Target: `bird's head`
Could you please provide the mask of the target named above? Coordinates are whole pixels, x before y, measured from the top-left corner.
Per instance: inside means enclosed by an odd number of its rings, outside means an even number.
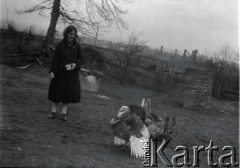
[[[129,107],[127,106],[122,106],[118,112],[117,117],[120,117],[124,114],[129,111]]]

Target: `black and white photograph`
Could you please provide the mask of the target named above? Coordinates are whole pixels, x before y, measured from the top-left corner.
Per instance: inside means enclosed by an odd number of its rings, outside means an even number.
[[[0,0],[0,148],[0,167],[67,168],[137,168],[149,167],[172,168],[178,167],[187,168],[195,167],[204,168],[239,167],[239,67],[239,13],[240,3],[236,0]]]

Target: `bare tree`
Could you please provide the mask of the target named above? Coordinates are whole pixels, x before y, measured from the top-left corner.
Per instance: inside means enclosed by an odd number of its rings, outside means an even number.
[[[238,51],[236,52],[230,45],[226,44],[219,49],[215,52],[214,52],[212,57],[204,56],[203,55],[201,61],[202,59],[201,65],[207,69],[211,70],[212,72],[213,86],[213,95],[216,96],[219,88],[226,89],[231,89],[238,90],[239,88],[239,64],[238,55],[239,57]]]
[[[103,0],[99,1],[95,0],[54,0],[41,0],[41,2],[35,5],[31,6],[26,9],[22,10],[18,10],[18,13],[28,13],[37,12],[41,15],[46,17],[46,12],[51,11],[51,17],[44,45],[45,46],[48,44],[53,44],[54,40],[54,36],[57,23],[60,22],[66,24],[73,24],[77,26],[79,31],[83,34],[87,35],[91,34],[91,30],[101,25],[103,27],[107,27],[113,24],[116,24],[118,28],[127,28],[127,24],[122,17],[127,11],[123,10],[120,6],[118,0]],[[130,1],[124,0],[128,2]]]
[[[213,65],[212,69],[214,77],[215,78],[217,77],[219,73],[221,73],[226,70],[224,69],[228,69],[230,68],[230,64],[234,61],[234,57],[235,53],[234,54],[234,49],[229,46],[231,45],[225,44],[227,45],[223,45],[220,49],[215,52],[212,58]]]
[[[134,32],[133,32],[127,37],[129,38],[125,41],[120,42],[118,43],[118,47],[120,47],[121,53],[115,52],[115,54],[117,57],[118,62],[121,69],[120,82],[122,84],[126,82],[124,81],[130,80],[128,81],[133,81],[133,78],[129,72],[129,69],[133,67],[137,64],[133,62],[135,61],[133,60],[138,60],[138,57],[135,55],[143,51],[145,47],[146,41],[140,40],[141,34],[141,33],[138,34]]]

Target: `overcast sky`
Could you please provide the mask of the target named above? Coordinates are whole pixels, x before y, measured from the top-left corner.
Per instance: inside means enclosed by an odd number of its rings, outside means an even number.
[[[129,25],[129,30],[120,32],[113,27],[110,32],[100,35],[102,39],[110,40],[123,39],[133,31],[138,32],[143,32],[142,39],[148,41],[147,43],[150,47],[159,48],[163,46],[168,49],[176,49],[181,50],[186,49],[190,51],[197,48],[200,52],[209,51],[214,51],[227,43],[236,49],[239,44],[239,34],[238,36],[239,29],[238,0],[132,0],[132,2],[127,4],[123,4],[123,8],[128,10],[128,13],[125,18]],[[1,19],[5,19],[8,15],[8,18],[14,20],[18,26],[22,29],[26,28],[32,25],[36,25],[36,31],[45,32],[50,20],[46,18],[41,18],[34,14],[18,15],[14,12],[17,9],[22,9],[29,4],[33,2],[33,0],[1,0]],[[6,8],[8,9],[8,13],[6,12]]]

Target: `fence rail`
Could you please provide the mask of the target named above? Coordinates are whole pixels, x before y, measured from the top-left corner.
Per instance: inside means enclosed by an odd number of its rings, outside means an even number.
[[[239,90],[227,89],[223,89],[221,85],[213,87],[213,96],[220,100],[221,99],[226,99],[230,100],[239,101],[239,97],[240,93]]]
[[[144,55],[137,54],[133,56],[132,57],[132,64],[134,64],[136,66],[150,67],[154,64],[156,67],[156,69],[161,69],[165,71],[168,71],[168,62],[160,59],[154,58],[149,57]],[[80,43],[81,46],[86,47],[92,47],[92,48],[107,52],[110,52],[111,54],[111,57],[108,53],[106,56],[107,58],[111,60],[112,59],[116,59],[117,56],[116,55],[120,56],[120,57],[125,55],[126,54],[125,52],[113,49],[111,49],[103,47],[91,45],[90,44]],[[116,53],[114,54],[111,53]]]
[[[219,99],[227,99],[237,101],[239,101],[239,91],[235,90],[224,89],[220,89]]]

